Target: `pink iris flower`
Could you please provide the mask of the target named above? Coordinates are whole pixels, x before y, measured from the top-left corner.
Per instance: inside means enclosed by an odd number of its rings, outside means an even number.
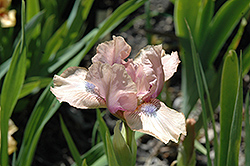
[[[61,102],[67,102],[74,107],[83,109],[92,108],[107,108],[112,114],[126,122],[132,130],[149,134],[168,144],[169,140],[177,142],[181,133],[186,135],[185,118],[183,114],[168,107],[162,102],[156,98],[160,93],[165,82],[175,73],[180,62],[177,52],[174,52],[170,55],[166,54],[161,45],[153,46],[147,46],[140,51],[134,60],[131,59],[125,60],[131,52],[131,48],[122,37],[117,37],[113,36],[113,40],[102,43],[97,47],[97,53],[92,59],[93,64],[87,69],[79,67],[71,67],[65,70],[60,76],[55,75],[53,79],[54,83],[54,88],[51,87],[51,91],[57,98]]]

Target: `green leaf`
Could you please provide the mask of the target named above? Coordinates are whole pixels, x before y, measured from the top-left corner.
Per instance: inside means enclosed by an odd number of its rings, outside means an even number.
[[[106,138],[107,150],[107,154],[106,154],[108,157],[108,162],[110,166],[119,166],[118,162],[117,161],[113,146],[110,136],[109,131],[106,131]]]
[[[86,28],[83,28],[85,22],[91,8],[93,3],[93,0],[87,0],[89,1],[81,0],[76,0],[74,4],[73,8],[69,16],[67,23],[68,32],[63,43],[62,47],[64,47],[70,44],[70,43],[74,43],[77,39],[78,41],[79,36],[83,36],[81,35],[85,32],[82,30]],[[86,27],[86,24],[85,25]],[[78,38],[77,37],[78,35]]]
[[[29,77],[31,78],[27,78],[23,85],[22,89],[19,95],[19,98],[21,98],[33,92],[33,93],[38,91],[42,88],[46,87],[51,81],[51,78],[39,77]]]
[[[40,82],[39,81],[35,81],[33,82],[25,83],[23,86],[18,98],[21,98],[31,93],[35,88],[39,86]]]
[[[246,132],[245,138],[250,138],[250,126],[249,117],[250,119],[249,112],[249,93],[250,91],[248,90],[245,100],[245,134]],[[250,165],[250,139],[245,139],[245,165]]]
[[[211,21],[214,14],[214,1],[212,0],[205,0],[201,1],[200,2],[201,5],[198,10],[198,14],[197,16],[195,28],[193,36],[194,36],[194,39],[197,49],[199,49],[202,42],[206,41],[206,37],[207,31],[210,21]]]
[[[200,7],[199,0],[185,1],[187,0],[176,0],[175,3],[174,13],[175,31],[177,37],[178,37],[183,49],[183,53],[179,55],[186,54],[182,56],[181,55],[182,67],[182,87],[181,87],[183,95],[182,111],[186,117],[187,117],[192,109],[198,98],[198,93],[196,84],[192,59],[192,54],[191,45],[189,37],[189,33],[186,25],[185,20],[188,22],[191,30],[194,31],[194,30],[196,26],[196,20],[198,16],[198,12]]]
[[[197,140],[195,140],[195,144],[194,145],[197,150],[201,153],[205,155],[207,155],[207,152],[205,147]]]
[[[55,19],[55,15],[51,15],[47,18],[46,19],[44,25],[43,24],[41,35],[42,48],[43,50],[46,45],[50,37],[52,36],[53,32],[54,25]]]
[[[49,59],[54,58],[55,54],[59,49],[60,48],[62,43],[63,43],[63,40],[67,32],[66,23],[65,23],[61,25],[53,35],[48,41],[46,45],[44,54],[42,58],[42,62],[44,63],[49,61]]]
[[[228,48],[228,52],[230,50],[236,50],[239,44],[241,39],[244,32],[244,29],[247,24],[247,20],[244,18],[243,17],[239,26],[239,28],[236,34],[233,39]]]
[[[250,7],[249,5],[250,1],[248,0],[229,0],[231,1],[226,1],[222,6],[217,12],[211,22],[209,26],[207,35],[206,37],[207,39],[203,44],[200,49],[202,54],[203,54],[201,59],[204,64],[209,64],[213,63],[219,52],[230,35],[236,26],[244,15],[249,9]]]
[[[52,86],[52,81],[43,92],[39,98],[33,110],[25,129],[23,140],[16,163],[17,166],[23,166],[23,165],[27,166],[31,165],[37,144],[42,131],[44,127],[48,121],[54,114],[61,104],[59,103],[49,90],[50,86]],[[77,66],[83,58],[93,46],[98,39],[105,33],[107,33],[117,26],[119,22],[136,9],[141,5],[142,5],[144,1],[138,1],[132,0],[134,1],[129,1],[120,6],[117,10],[121,11],[122,8],[123,13],[114,12],[111,17],[104,22],[101,27],[97,31],[96,36],[87,43],[86,47],[81,51],[66,64],[59,73],[60,74],[67,68],[71,66]]]
[[[12,113],[17,102],[18,98],[20,92],[24,81],[26,70],[26,48],[25,37],[24,26],[25,8],[25,4],[23,0],[22,3],[22,18],[21,23],[22,27],[21,32],[21,38],[16,46],[14,53],[13,53],[11,62],[9,70],[7,73],[3,83],[2,91],[1,96],[1,165],[6,166],[4,165],[8,165],[8,125],[9,119]]]
[[[238,59],[236,54],[235,51],[229,51],[229,52],[226,57],[223,68],[221,82],[221,88],[220,105],[221,109],[220,114],[220,123],[221,127],[220,140],[220,158],[219,156],[220,161],[219,162],[221,166],[226,165],[227,161],[227,155],[229,148],[230,131],[234,112],[235,102],[237,94],[238,87],[239,81],[238,82],[239,74],[238,63]]]
[[[250,67],[250,45],[246,46],[248,47],[243,51],[243,61],[242,59],[243,63],[242,61],[243,65],[242,63],[243,67],[243,75],[241,76],[245,76],[249,71]]]
[[[242,121],[243,100],[243,89],[242,70],[242,60],[240,56],[240,63],[239,67],[240,73],[238,73],[238,81],[236,98],[234,107],[233,111],[233,115],[231,125],[230,132],[228,149],[227,156],[227,166],[231,166],[232,165],[237,166],[239,162],[239,155],[241,140]]]
[[[5,61],[5,62],[0,65],[0,81],[5,74],[6,74],[9,69],[9,67],[11,63],[11,58],[9,58],[9,59]]]
[[[82,166],[88,166],[85,158],[82,163]]]
[[[68,145],[71,153],[74,159],[78,166],[81,166],[82,164],[82,160],[80,154],[77,149],[75,143],[73,141],[73,139],[72,139],[70,134],[61,116],[60,117],[60,121],[62,130]],[[84,160],[85,162],[87,161],[85,160]]]
[[[87,159],[86,160],[89,165],[93,165],[93,163],[94,163],[100,158],[105,155],[106,163],[107,161],[107,159],[105,153],[104,146],[103,142],[101,142],[99,143],[94,146],[87,152],[83,155],[82,156],[83,159]]]
[[[25,37],[26,45],[28,45],[31,39],[32,34],[34,30],[37,25],[38,24],[40,23],[44,15],[44,11],[40,12],[29,21],[25,26]],[[6,74],[9,68],[11,60],[11,58],[9,58],[9,59],[5,61],[5,62],[1,64],[0,69],[0,79]],[[21,34],[23,32],[20,32],[16,38],[15,41],[15,49],[17,45],[20,42]]]
[[[40,9],[39,5],[39,1],[37,0],[26,0],[27,7],[26,8],[26,21],[29,22],[32,18],[34,16],[38,13],[39,13]],[[34,33],[32,33],[33,38],[34,37],[38,37],[36,36],[40,35],[41,29],[40,30],[41,26],[40,23],[35,29]]]
[[[116,165],[114,166],[118,165],[115,155],[113,147],[110,136],[110,133],[108,128],[106,124],[101,116],[101,113],[99,109],[96,109],[97,117],[97,119],[99,123],[99,131],[104,144],[105,153],[107,157],[109,165]]]
[[[114,151],[118,162],[120,166],[124,166],[133,165],[132,162],[132,157],[133,157],[129,146],[127,144],[124,138],[121,133],[119,128],[121,123],[121,120],[120,120],[116,122],[116,125],[114,129],[114,134],[113,141]]]
[[[87,159],[86,160],[89,165],[97,166],[102,165],[107,165],[107,158],[105,154],[104,147],[104,146],[103,142],[101,142],[99,143],[94,146],[87,152],[83,155],[82,156],[83,159]],[[135,132],[135,140],[136,140],[143,136],[145,134],[140,132]],[[135,145],[136,147],[136,143],[135,141]],[[135,153],[136,155],[136,152]]]
[[[193,38],[191,30],[187,21],[186,20],[186,24],[188,31],[189,29],[189,38],[190,38],[192,54],[193,66],[195,74],[196,82],[198,90],[199,97],[201,101],[202,107],[202,111],[203,127],[205,131],[206,144],[207,152],[207,157],[208,163],[206,163],[210,166],[212,165],[210,155],[210,145],[208,137],[208,131],[207,133],[208,128],[208,126],[207,128],[208,122],[207,113],[205,100],[204,93],[204,84],[202,78],[200,69],[199,64],[199,55],[197,52]]]

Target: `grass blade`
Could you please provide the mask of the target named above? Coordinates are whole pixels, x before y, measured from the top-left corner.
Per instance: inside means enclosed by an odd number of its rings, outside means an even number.
[[[42,131],[45,125],[48,121],[54,114],[61,104],[59,103],[49,90],[49,87],[52,86],[52,81],[44,91],[38,100],[26,127],[24,135],[22,144],[20,150],[17,161],[17,166],[23,166],[23,165],[27,166],[31,165],[37,144]],[[62,73],[65,69],[71,66],[78,66],[82,59],[88,52],[93,46],[100,37],[105,33],[109,32],[124,18],[144,3],[144,1],[140,1],[132,0],[134,1],[129,1],[120,6],[116,11],[119,9],[119,12],[114,12],[109,19],[106,20],[102,26],[98,29],[96,34],[87,44],[85,48],[81,51],[71,60],[66,64],[58,74]],[[122,10],[122,14],[120,13]]]
[[[38,13],[39,13],[40,9],[39,2],[38,0],[26,0],[27,7],[26,8],[26,21],[29,22],[32,18],[34,16]],[[41,24],[37,25],[39,26],[36,26],[34,33],[32,33],[32,37],[36,37],[40,34],[41,30]]]
[[[208,122],[207,121],[207,116],[206,105],[204,95],[204,86],[202,82],[201,72],[200,72],[198,56],[195,46],[195,45],[191,31],[187,21],[186,20],[186,24],[189,31],[190,41],[191,41],[192,55],[193,61],[196,80],[196,82],[200,99],[202,104],[202,113],[203,123],[203,127],[205,131],[206,142],[207,154],[208,166],[211,166],[212,164],[210,156],[210,145],[208,137],[207,126]]]
[[[61,116],[60,117],[60,121],[62,130],[68,145],[71,153],[77,165],[80,166],[82,165],[82,161],[81,156],[76,147],[75,143],[74,143],[72,138],[63,120]]]
[[[227,39],[246,12],[248,11],[250,7],[249,5],[250,1],[248,0],[231,0],[225,2],[215,15],[209,26],[208,30],[207,39],[203,44],[201,50],[203,54],[201,59],[204,64],[210,64],[214,61]]]
[[[21,20],[22,27],[21,31],[22,33],[21,38],[16,46],[14,53],[13,53],[11,62],[10,67],[5,77],[2,89],[1,98],[1,165],[6,166],[4,165],[8,165],[8,126],[9,119],[13,111],[15,106],[24,81],[26,70],[26,55],[25,34],[24,30],[25,8],[25,4],[23,0],[22,3],[22,22]]]

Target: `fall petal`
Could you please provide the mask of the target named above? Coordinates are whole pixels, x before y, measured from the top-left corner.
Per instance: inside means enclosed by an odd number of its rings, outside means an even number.
[[[165,51],[163,54],[162,61],[165,78],[164,81],[166,81],[173,76],[173,75],[177,70],[177,68],[180,62],[178,55],[178,53],[176,52],[172,52],[171,55],[167,54],[165,54]]]
[[[124,38],[120,37],[121,36],[117,37],[113,36],[113,40],[99,44],[97,48],[97,54],[92,58],[92,62],[94,63],[96,62],[107,63],[111,65],[112,65],[115,63],[121,64],[124,59],[128,57],[131,51],[131,47],[125,42]]]
[[[134,110],[137,106],[136,90],[136,86],[129,75],[128,74],[123,65],[119,64],[109,65],[110,64],[105,64],[98,62],[100,63],[94,63],[89,69],[89,71],[86,77],[86,80],[92,83],[98,87],[101,96],[106,99],[106,103],[108,108],[111,113],[114,113],[119,110],[128,111],[126,110],[130,111]]]
[[[157,138],[167,144],[170,140],[175,141],[173,142],[178,142],[178,141],[180,134],[182,134],[186,135],[185,118],[183,114],[176,111],[172,109],[167,107],[164,103],[156,99],[151,99],[150,102],[144,103],[138,106],[136,110],[132,112],[124,112],[124,116],[129,127],[133,130],[149,134]]]
[[[94,84],[90,83],[85,80],[87,72],[88,72],[86,69],[78,67],[71,67],[67,69],[60,75],[61,76],[55,75],[53,79],[54,83],[54,88],[51,87],[51,91],[57,98],[60,102],[67,102],[71,105],[77,108],[87,109],[88,108],[92,108],[105,107],[106,105],[105,100],[101,97],[100,96],[97,88]]]

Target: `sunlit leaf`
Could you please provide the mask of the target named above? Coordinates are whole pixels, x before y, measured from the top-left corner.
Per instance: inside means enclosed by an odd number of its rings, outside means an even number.
[[[230,130],[229,141],[227,156],[227,166],[231,166],[232,165],[237,166],[239,162],[239,155],[241,140],[242,120],[243,99],[243,88],[242,69],[242,61],[240,56],[240,63],[239,68],[240,72],[238,73],[238,77],[237,79],[238,81],[236,97],[235,99],[232,118],[231,126]],[[235,55],[237,54],[235,53],[234,53]]]
[[[227,156],[229,144],[230,136],[230,131],[232,123],[232,120],[234,112],[235,102],[237,94],[238,87],[239,81],[238,83],[239,74],[238,59],[236,54],[235,51],[229,51],[225,60],[223,68],[221,84],[221,88],[220,105],[221,108],[220,113],[220,123],[221,127],[220,138],[220,158],[219,156],[220,161],[219,162],[221,166],[226,165],[227,161]]]
[[[74,143],[72,138],[63,120],[61,116],[60,117],[60,121],[62,130],[68,145],[71,153],[74,159],[78,166],[81,166],[82,164],[82,162],[80,154],[77,149],[75,143]],[[86,160],[85,161],[86,163]]]
[[[22,20],[21,22],[22,26],[21,33],[21,37],[18,44],[16,46],[14,53],[13,52],[11,63],[8,71],[4,80],[4,81],[1,93],[1,165],[8,165],[8,135],[7,137],[8,131],[8,125],[9,119],[13,111],[15,106],[24,81],[26,70],[26,48],[25,37],[24,26],[25,8],[25,4],[23,0],[22,2]]]

